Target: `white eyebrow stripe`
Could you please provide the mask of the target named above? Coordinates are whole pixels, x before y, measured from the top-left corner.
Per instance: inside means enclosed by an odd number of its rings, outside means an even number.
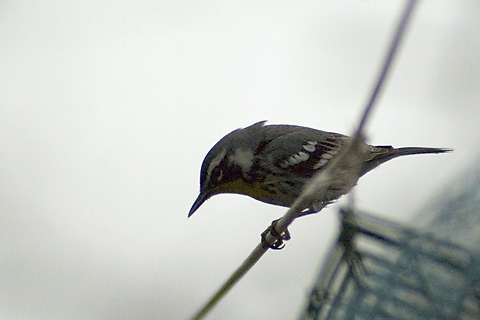
[[[212,160],[207,170],[207,177],[210,177],[211,173],[215,167],[217,167],[223,159],[226,153],[226,152],[225,148],[224,150]]]

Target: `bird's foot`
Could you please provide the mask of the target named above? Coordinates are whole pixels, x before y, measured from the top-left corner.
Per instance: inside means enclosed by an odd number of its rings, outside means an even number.
[[[272,221],[272,223],[261,235],[261,242],[263,247],[272,249],[277,250],[283,249],[284,245],[285,246],[283,242],[291,239],[288,229],[281,233],[277,232],[276,225],[279,220],[279,219]],[[275,240],[271,245],[267,238],[266,238],[268,234],[272,235],[275,239]]]

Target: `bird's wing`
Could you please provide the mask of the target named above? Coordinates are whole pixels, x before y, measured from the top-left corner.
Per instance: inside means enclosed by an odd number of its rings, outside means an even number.
[[[269,132],[271,140],[267,139],[268,143],[263,151],[264,156],[269,157],[269,162],[274,164],[281,170],[287,169],[291,172],[307,177],[311,177],[315,173],[320,170],[333,158],[338,154],[342,147],[350,138],[340,134],[320,131],[313,129],[301,128],[293,126],[288,126],[287,130],[283,128]],[[282,132],[282,134],[275,135],[276,132]]]

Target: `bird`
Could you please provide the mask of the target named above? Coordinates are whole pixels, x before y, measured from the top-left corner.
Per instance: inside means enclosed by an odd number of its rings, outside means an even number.
[[[216,195],[232,193],[245,195],[268,204],[290,207],[302,192],[307,182],[317,173],[323,170],[352,141],[351,137],[338,133],[328,132],[306,127],[293,125],[266,125],[266,121],[261,121],[242,129],[232,131],[217,142],[206,155],[201,166],[200,177],[200,191],[187,216],[192,216],[206,200]],[[389,145],[375,146],[360,142],[361,153],[348,163],[358,167],[358,175],[351,185],[342,185],[342,183],[329,187],[322,197],[313,199],[304,209],[306,214],[317,212],[326,205],[336,200],[348,192],[357,182],[360,177],[387,161],[402,156],[420,154],[436,154],[451,151],[452,149],[427,147],[409,147],[395,148]]]

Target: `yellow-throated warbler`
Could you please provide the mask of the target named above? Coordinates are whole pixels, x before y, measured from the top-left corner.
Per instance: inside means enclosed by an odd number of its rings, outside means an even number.
[[[236,130],[226,135],[209,151],[204,160],[201,168],[200,183],[200,193],[188,214],[189,217],[209,198],[217,194],[226,193],[242,194],[270,204],[290,207],[302,191],[305,184],[313,175],[324,168],[326,164],[338,154],[352,139],[342,134],[327,132],[305,127],[289,125],[266,125],[264,120],[246,128]],[[449,149],[422,147],[393,148],[392,146],[376,146],[361,144],[364,151],[361,157],[354,160],[359,162],[359,174],[358,178],[383,163],[399,156],[430,153],[441,153],[449,151]],[[335,187],[328,190],[326,197],[321,199],[315,199],[305,211],[314,212],[324,205],[337,199],[344,194],[348,192],[350,188]]]

